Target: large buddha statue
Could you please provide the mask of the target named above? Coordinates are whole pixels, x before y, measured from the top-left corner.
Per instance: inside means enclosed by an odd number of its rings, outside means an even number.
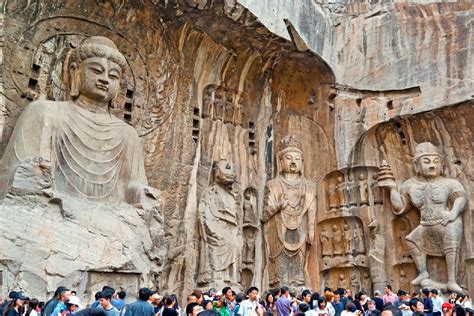
[[[463,186],[458,180],[442,177],[443,167],[443,157],[437,148],[432,143],[426,142],[418,145],[415,151],[414,164],[416,175],[402,183],[399,191],[389,166],[384,162],[378,175],[378,185],[389,190],[391,203],[396,215],[400,215],[414,207],[420,211],[420,223],[406,238],[408,249],[414,261],[419,274],[412,282],[413,285],[418,285],[429,288],[439,288],[437,281],[432,280],[427,267],[427,255],[445,257],[447,269],[447,282],[445,286],[448,290],[459,293],[463,291],[456,281],[456,272],[463,232],[462,213],[467,203],[466,192]]]
[[[266,200],[263,218],[265,225],[265,238],[268,250],[267,268],[269,276],[269,282],[271,286],[279,286],[283,285],[298,286],[304,285],[307,279],[306,267],[307,245],[313,242],[315,231],[316,203],[316,188],[314,183],[303,176],[303,152],[301,143],[295,136],[289,135],[280,141],[277,156],[277,165],[278,175],[272,180],[267,183],[265,196]]]
[[[20,116],[0,164],[1,168],[0,197],[6,193],[18,166],[25,161],[41,161],[42,168],[50,168],[52,190],[56,193],[96,202],[114,204],[125,202],[132,204],[140,202],[142,197],[156,194],[155,190],[147,186],[141,145],[135,129],[111,114],[108,109],[119,91],[121,79],[126,67],[126,60],[112,41],[104,37],[90,37],[74,50],[68,65],[69,101],[64,102],[41,100],[31,103]]]

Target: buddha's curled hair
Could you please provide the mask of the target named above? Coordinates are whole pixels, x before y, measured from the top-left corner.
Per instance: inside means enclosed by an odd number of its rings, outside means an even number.
[[[80,46],[76,48],[75,52],[71,55],[71,62],[81,63],[85,59],[93,57],[104,57],[118,64],[121,68],[123,73],[125,71],[127,63],[125,58],[119,51],[115,44],[109,39],[105,37],[97,36],[86,38]]]

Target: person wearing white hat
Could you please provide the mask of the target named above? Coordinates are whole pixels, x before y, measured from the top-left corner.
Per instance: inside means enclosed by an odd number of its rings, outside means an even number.
[[[67,306],[67,311],[69,311],[68,315],[69,314],[74,314],[82,308],[81,306],[79,297],[75,296],[71,296],[66,304]]]

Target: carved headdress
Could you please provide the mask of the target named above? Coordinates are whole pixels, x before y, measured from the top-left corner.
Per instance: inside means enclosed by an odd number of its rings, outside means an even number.
[[[278,150],[278,157],[281,158],[285,153],[290,152],[299,152],[302,156],[303,154],[302,145],[298,138],[297,138],[293,135],[288,135],[282,139],[279,143]]]
[[[435,146],[430,142],[426,142],[418,144],[415,150],[415,158],[414,156],[415,163],[420,158],[424,156],[431,156],[435,155],[441,157],[439,158],[443,158],[438,148]]]

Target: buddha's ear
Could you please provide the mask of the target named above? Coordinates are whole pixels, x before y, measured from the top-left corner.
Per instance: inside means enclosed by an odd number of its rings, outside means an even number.
[[[70,90],[69,92],[70,96],[74,98],[79,96],[80,91],[81,77],[80,70],[77,63],[73,61],[69,67],[70,83]]]

